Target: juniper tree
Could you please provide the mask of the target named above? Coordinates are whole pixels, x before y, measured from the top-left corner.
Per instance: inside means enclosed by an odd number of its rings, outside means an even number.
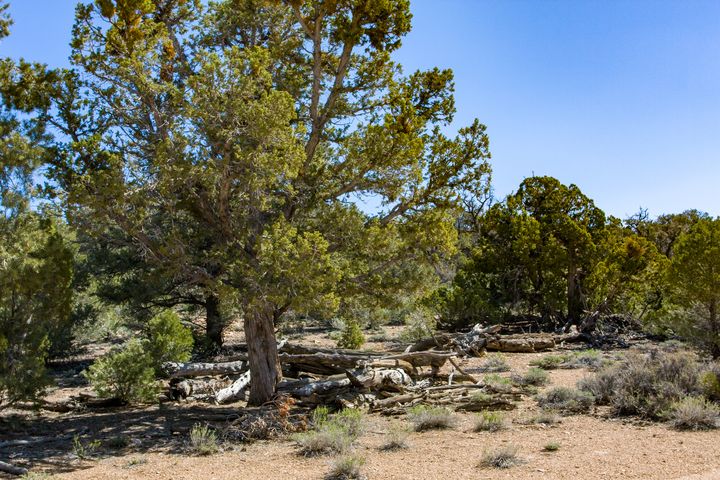
[[[70,218],[87,234],[129,254],[136,269],[165,286],[167,298],[192,297],[242,314],[250,359],[252,404],[269,400],[281,375],[274,332],[275,324],[285,312],[333,312],[347,295],[370,294],[389,296],[394,289],[411,288],[418,272],[408,262],[431,258],[455,249],[457,205],[461,194],[488,188],[488,141],[484,126],[476,121],[451,137],[443,132],[455,114],[452,71],[435,69],[405,75],[391,57],[411,28],[408,0],[275,1],[231,0],[203,3],[189,0],[102,0],[78,6],[72,42],[74,73],[63,83],[57,106],[57,123],[72,141],[60,148],[64,152],[53,173],[64,189]],[[220,343],[223,325],[216,326],[208,307],[208,336]],[[358,208],[357,200],[371,197],[380,207],[369,213]]]

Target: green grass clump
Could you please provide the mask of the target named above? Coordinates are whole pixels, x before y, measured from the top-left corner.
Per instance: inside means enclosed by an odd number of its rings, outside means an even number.
[[[216,432],[207,425],[196,424],[192,428],[190,432],[188,445],[191,452],[197,455],[209,455],[219,452],[219,447]]]
[[[593,395],[585,391],[564,387],[555,387],[540,395],[537,398],[538,403],[542,408],[555,410],[564,414],[583,413],[588,412],[594,403],[594,399]]]
[[[481,372],[489,373],[506,372],[510,370],[510,367],[505,357],[499,354],[489,355],[484,362],[480,365],[479,370]]]
[[[515,383],[521,386],[533,386],[537,387],[546,385],[549,381],[549,375],[544,369],[536,367],[532,367],[523,375],[518,375],[512,378]]]
[[[495,449],[486,451],[483,454],[480,464],[481,467],[490,468],[506,469],[523,464],[524,462],[518,455],[519,448],[512,445],[505,445]]]
[[[364,478],[361,472],[362,467],[365,463],[365,458],[352,454],[344,455],[333,461],[330,472],[325,477],[326,480],[358,480]]]
[[[549,452],[555,452],[559,450],[561,445],[557,442],[548,442],[543,448],[544,451]]]
[[[408,448],[408,438],[411,430],[405,425],[398,423],[393,423],[390,427],[383,443],[379,449],[388,451],[397,450]]]
[[[432,407],[424,405],[418,405],[410,409],[408,416],[409,419],[414,426],[415,431],[423,431],[437,429],[448,429],[455,425],[455,418],[450,410],[440,407]]]
[[[318,407],[313,414],[313,430],[295,435],[294,439],[299,448],[301,454],[308,456],[337,453],[345,453],[362,433],[364,425],[362,412],[355,409],[346,409],[334,415],[330,415],[326,407]]]
[[[477,416],[474,425],[474,431],[479,432],[483,431],[494,432],[507,428],[507,423],[503,414],[499,412],[483,412]]]
[[[720,427],[720,407],[716,404],[702,397],[686,397],[672,405],[670,416],[672,425],[676,428],[682,430],[703,430],[714,429]]]
[[[559,368],[561,364],[565,361],[566,357],[559,355],[545,355],[539,359],[531,361],[530,364],[531,366],[535,366],[545,370],[551,370]]]

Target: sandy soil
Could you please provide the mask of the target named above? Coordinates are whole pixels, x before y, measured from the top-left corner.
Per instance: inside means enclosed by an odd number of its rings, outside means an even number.
[[[522,422],[540,411],[532,397],[527,397],[506,417],[512,422],[510,428],[499,432],[472,432],[474,414],[458,414],[458,424],[452,430],[412,433],[409,438],[410,449],[388,452],[379,450],[391,422],[405,422],[404,418],[390,419],[375,415],[367,416],[366,429],[355,451],[367,460],[363,470],[369,479],[676,479],[699,480],[720,479],[720,432],[677,432],[662,424],[645,423],[630,419],[611,419],[601,410],[588,415],[564,417],[558,426],[529,425]],[[229,414],[239,407],[168,406],[108,413],[104,416],[73,414],[69,420],[61,415],[37,417],[36,429],[42,429],[42,424],[61,433],[84,431],[89,439],[103,432],[124,431],[133,438],[134,444],[114,456],[83,461],[61,452],[47,453],[36,468],[56,473],[52,478],[73,479],[283,479],[322,479],[329,469],[332,457],[301,457],[291,440],[265,441],[247,445],[225,445],[223,452],[207,457],[192,457],[177,447],[190,424],[214,414]],[[484,451],[506,444],[517,446],[525,464],[506,470],[487,469],[477,466]],[[557,370],[550,372],[552,386],[573,386],[586,372],[582,370]],[[523,373],[530,361],[542,354],[505,354],[514,372]],[[469,359],[462,366],[469,371],[475,371],[483,359]],[[560,443],[560,450],[551,453],[543,451],[543,446],[551,442]],[[175,447],[152,440],[167,437],[175,438]],[[327,338],[319,334],[309,343],[324,344]],[[0,449],[0,458],[8,453]]]

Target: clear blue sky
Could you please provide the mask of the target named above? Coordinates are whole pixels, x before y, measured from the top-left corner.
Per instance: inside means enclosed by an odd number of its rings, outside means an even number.
[[[488,126],[493,156],[494,184],[497,196],[505,196],[529,175],[552,175],[567,183],[575,183],[605,211],[623,218],[646,206],[652,215],[698,208],[720,216],[720,29],[720,1],[563,0],[413,0],[414,27],[397,56],[407,71],[436,66],[453,69],[456,75],[457,127],[469,123],[475,116]],[[0,43],[0,56],[21,57],[54,65],[66,64],[74,0],[10,0],[15,23],[11,37]]]

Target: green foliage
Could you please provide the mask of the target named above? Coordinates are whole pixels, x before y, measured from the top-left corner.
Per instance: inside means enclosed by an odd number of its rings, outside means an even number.
[[[561,445],[557,442],[548,442],[543,448],[544,451],[549,452],[555,452],[559,450]]]
[[[72,300],[73,253],[57,230],[53,221],[33,213],[20,213],[12,217],[1,217],[0,222],[0,409],[21,400],[35,400],[47,384],[44,364],[54,337],[70,320]]]
[[[83,442],[82,437],[77,434],[73,436],[72,445],[73,452],[78,458],[82,459],[86,459],[92,456],[98,449],[101,445],[101,440],[93,440],[89,442]]]
[[[408,426],[401,423],[395,422],[389,428],[386,436],[380,449],[390,451],[408,448],[408,439],[410,432]]]
[[[505,372],[510,370],[510,366],[504,356],[499,354],[494,354],[488,356],[483,363],[479,366],[479,371],[491,373],[492,372]]]
[[[195,424],[190,431],[188,443],[188,446],[191,452],[197,455],[207,456],[218,452],[219,449],[216,432],[207,425],[205,424]]]
[[[549,378],[548,374],[544,369],[536,367],[532,367],[523,375],[519,377],[517,383],[524,386],[526,385],[535,386],[543,386],[549,383]]]
[[[435,407],[424,405],[417,405],[408,410],[408,418],[414,426],[415,431],[421,432],[421,431],[452,428],[456,422],[456,420],[451,411],[442,407]]]
[[[159,390],[155,377],[154,363],[153,359],[146,351],[142,342],[138,340],[131,340],[119,350],[108,354],[95,361],[84,373],[85,376],[99,396],[116,398],[129,403],[149,403],[155,401]]]
[[[355,454],[346,454],[333,461],[330,471],[325,477],[326,480],[360,480],[365,478],[361,473],[361,469],[365,462],[364,458]]]
[[[671,423],[675,428],[683,430],[702,430],[720,428],[720,406],[703,397],[686,397],[681,400],[672,404],[670,408],[670,415]]]
[[[329,415],[327,408],[322,406],[315,409],[313,413],[313,430],[297,434],[293,437],[299,448],[301,454],[308,456],[332,453],[345,453],[362,433],[364,427],[362,412],[356,409],[345,409],[334,415]]]
[[[212,299],[221,299],[229,315],[243,314],[248,342],[255,347],[271,341],[274,323],[286,312],[327,318],[358,298],[371,299],[377,306],[394,304],[399,292],[416,290],[427,283],[429,262],[454,255],[458,237],[454,225],[462,198],[488,191],[488,136],[477,120],[450,137],[443,132],[455,113],[452,71],[436,69],[403,75],[391,56],[411,27],[408,1],[213,2],[205,8],[195,1],[160,3],[105,1],[78,6],[72,41],[72,61],[77,73],[63,78],[54,100],[55,123],[62,134],[56,146],[65,153],[52,167],[52,178],[65,192],[67,215],[91,243],[104,268],[103,281],[117,300],[144,306],[154,305],[206,307],[209,339],[219,344],[226,321],[215,322]],[[274,375],[252,381],[251,402],[264,402],[272,393]],[[262,363],[276,366],[275,351],[250,348],[251,371]],[[382,206],[374,215],[364,213],[350,200],[368,195],[378,198]]]
[[[700,218],[687,232],[680,235],[674,246],[674,253],[667,274],[667,296],[665,308],[657,315],[665,315],[665,324],[700,347],[706,349],[717,359],[720,355],[720,219]]]
[[[582,413],[588,412],[594,403],[594,399],[593,395],[586,391],[563,387],[555,387],[537,396],[538,404],[545,409],[551,409],[565,414]]]
[[[493,205],[483,216],[468,259],[461,265],[452,285],[438,291],[430,300],[441,316],[444,325],[455,328],[479,322],[494,323],[517,316],[538,316],[548,324],[557,326],[560,321],[582,322],[589,313],[601,314],[616,310],[633,311],[645,305],[645,278],[653,273],[657,252],[651,242],[622,227],[617,219],[609,218],[574,185],[567,186],[552,177],[532,177],[523,181],[517,192],[508,196],[504,202]]]
[[[503,414],[499,412],[482,412],[476,417],[474,425],[474,431],[478,432],[482,431],[495,432],[507,428],[507,423]]]
[[[338,348],[359,349],[366,342],[365,337],[358,323],[349,319],[345,324],[337,344]]]
[[[167,310],[152,318],[149,322],[145,333],[146,337],[143,343],[144,349],[152,360],[154,368],[158,371],[159,367],[165,362],[185,362],[190,359],[193,346],[192,330],[182,324],[179,316],[173,311]]]
[[[661,350],[652,350],[646,353],[629,352],[624,358],[613,365],[607,366],[592,376],[581,380],[578,387],[593,395],[597,404],[610,404],[618,415],[637,415],[652,419],[661,419],[666,417],[672,404],[687,396],[696,396],[702,392],[701,377],[701,367],[694,355],[686,352],[665,352]]]
[[[492,450],[488,450],[483,453],[480,463],[480,467],[504,469],[509,468],[523,464],[524,460],[518,456],[519,449],[517,446],[511,445],[503,445]]]

